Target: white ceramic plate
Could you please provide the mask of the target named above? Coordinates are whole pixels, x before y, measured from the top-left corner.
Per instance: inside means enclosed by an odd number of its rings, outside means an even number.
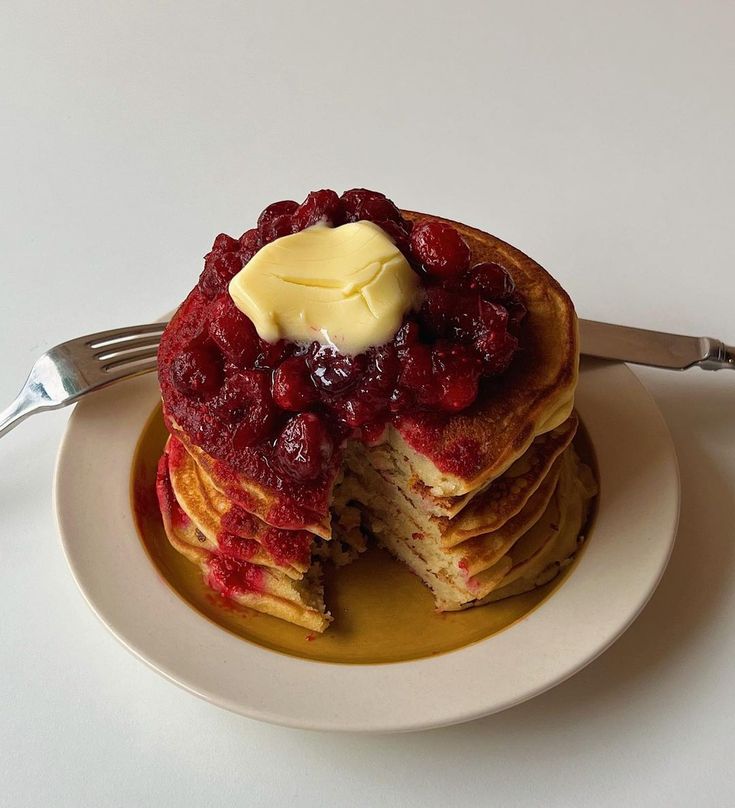
[[[171,681],[216,704],[249,717],[302,728],[355,731],[407,731],[457,723],[500,711],[541,693],[568,678],[605,650],[632,623],[652,594],[667,564],[675,537],[679,508],[678,464],[667,428],[652,398],[625,364],[583,363],[576,404],[594,444],[602,480],[598,515],[582,558],[561,586],[537,609],[511,627],[476,644],[432,658],[382,665],[350,665],[313,662],[270,651],[218,627],[185,603],[162,580],[138,539],[129,497],[129,479],[135,445],[158,397],[156,378],[148,376],[109,389],[80,402],[71,417],[57,460],[55,502],[63,546],[72,572],[87,601],[106,626],[131,651]]]

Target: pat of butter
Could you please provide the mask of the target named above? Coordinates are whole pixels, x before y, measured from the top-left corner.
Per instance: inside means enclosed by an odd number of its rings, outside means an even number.
[[[344,354],[358,354],[370,347],[387,343],[400,327],[404,314],[416,305],[419,286],[418,277],[395,244],[379,226],[367,221],[360,221],[333,228],[318,225],[292,235],[279,238],[262,248],[230,282],[229,293],[237,308],[250,318],[261,338],[270,342],[282,339],[304,343],[314,341],[331,345]]]

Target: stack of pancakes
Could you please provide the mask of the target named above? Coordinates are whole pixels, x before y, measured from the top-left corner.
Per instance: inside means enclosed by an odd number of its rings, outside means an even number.
[[[521,252],[481,231],[452,222],[470,246],[473,262],[494,261],[508,269],[528,309],[519,352],[509,371],[485,389],[472,408],[447,418],[423,413],[397,419],[374,446],[351,440],[338,455],[326,487],[301,497],[246,476],[203,451],[163,408],[170,437],[159,467],[158,492],[167,535],[174,547],[200,566],[207,584],[238,603],[319,632],[332,620],[325,607],[320,580],[322,563],[347,564],[358,556],[371,536],[414,571],[433,592],[438,610],[463,609],[527,591],[550,580],[574,556],[597,487],[591,470],[580,461],[572,444],[579,422],[573,408],[579,355],[576,319],[570,298],[544,270]]]

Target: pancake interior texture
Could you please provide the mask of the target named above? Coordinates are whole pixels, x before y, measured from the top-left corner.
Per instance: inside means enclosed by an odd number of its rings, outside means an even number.
[[[579,458],[572,444],[579,422],[573,407],[579,356],[576,319],[570,298],[543,269],[520,251],[484,232],[452,222],[469,246],[473,263],[492,261],[507,268],[527,308],[522,345],[509,370],[486,388],[470,408],[443,419],[422,411],[394,418],[376,443],[350,439],[337,448],[328,469],[312,485],[283,487],[272,475],[237,470],[223,457],[214,458],[199,445],[198,435],[183,428],[163,395],[164,418],[170,437],[158,469],[157,491],[167,537],[173,546],[200,568],[206,585],[238,605],[281,618],[311,631],[324,632],[332,619],[324,602],[321,573],[323,563],[345,564],[354,561],[372,538],[405,564],[433,591],[437,610],[460,610],[519,594],[546,583],[571,562],[577,550],[597,486],[592,471]],[[203,304],[193,291],[177,312],[162,341],[166,356],[174,356],[196,332]],[[442,218],[404,212],[408,220]],[[253,469],[262,461],[253,454]]]

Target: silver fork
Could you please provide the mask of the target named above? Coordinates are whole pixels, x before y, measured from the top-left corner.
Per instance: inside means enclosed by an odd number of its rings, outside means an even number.
[[[124,379],[155,370],[158,344],[166,323],[162,322],[99,332],[65,342],[50,349],[36,361],[22,389],[10,406],[0,413],[0,437],[36,412],[60,408],[72,403],[84,395]]]

